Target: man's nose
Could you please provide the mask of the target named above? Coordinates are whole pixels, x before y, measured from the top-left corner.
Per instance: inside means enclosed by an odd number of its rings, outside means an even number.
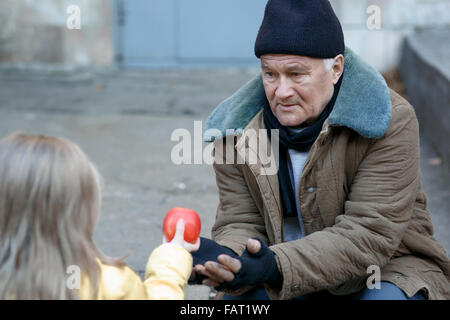
[[[278,99],[283,101],[291,97],[292,96],[294,91],[293,90],[292,86],[289,81],[289,80],[282,77],[283,78],[280,78],[279,84],[276,90],[275,94]]]

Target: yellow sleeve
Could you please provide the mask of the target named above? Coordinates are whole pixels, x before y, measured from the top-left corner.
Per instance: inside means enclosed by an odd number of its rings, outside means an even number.
[[[139,300],[148,299],[146,290],[141,278],[128,266],[119,269],[119,268],[108,266],[102,268],[102,285],[100,294],[102,299],[127,300]]]
[[[192,257],[190,253],[183,248],[170,244],[163,244],[155,249],[150,256],[146,268],[145,282],[129,267],[125,266],[121,268],[103,264],[98,260],[101,270],[97,295],[94,297],[90,289],[90,282],[84,275],[82,281],[78,294],[80,299],[118,300],[126,299],[135,300],[150,299],[154,300],[158,299],[173,300],[184,298],[184,289],[192,269]]]
[[[155,249],[150,256],[146,267],[145,284],[148,296],[149,299],[160,300],[179,300],[184,299],[184,290],[188,279],[191,273],[193,260],[192,256],[186,249],[170,244],[163,244]]]
[[[85,275],[83,278],[78,295],[80,299],[113,300],[121,300],[128,299],[135,300],[148,299],[146,288],[142,280],[130,267],[126,266],[120,268],[104,264],[99,261],[99,263],[101,270],[97,294],[94,296],[91,290],[89,280]]]

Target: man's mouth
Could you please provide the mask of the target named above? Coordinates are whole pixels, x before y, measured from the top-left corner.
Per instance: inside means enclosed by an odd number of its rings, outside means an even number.
[[[284,104],[280,103],[279,106],[283,109],[290,109],[298,105],[296,104]]]

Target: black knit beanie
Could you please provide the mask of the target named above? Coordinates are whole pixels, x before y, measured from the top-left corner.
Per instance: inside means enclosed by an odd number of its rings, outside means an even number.
[[[320,58],[333,58],[340,54],[344,54],[345,49],[343,32],[341,25],[330,4],[329,0],[269,0],[265,9],[264,18],[255,43],[255,54],[259,59],[261,55],[268,54],[292,54]]]

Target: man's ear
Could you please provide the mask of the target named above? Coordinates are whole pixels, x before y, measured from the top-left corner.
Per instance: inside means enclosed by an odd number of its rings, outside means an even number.
[[[332,72],[333,82],[334,86],[339,80],[343,72],[344,68],[344,56],[341,54],[334,58],[334,63],[332,67]]]

